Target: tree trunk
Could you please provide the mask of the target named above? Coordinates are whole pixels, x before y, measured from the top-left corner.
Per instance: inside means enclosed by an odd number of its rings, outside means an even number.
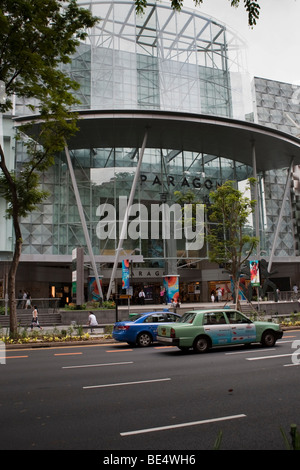
[[[21,255],[22,247],[22,236],[19,222],[18,211],[18,204],[16,203],[13,207],[13,215],[12,215],[15,237],[15,245],[13,259],[10,268],[8,276],[8,291],[10,314],[10,336],[14,338],[17,336],[18,330],[17,318],[16,303],[16,291],[15,287],[17,270],[19,263]],[[11,191],[14,192],[15,188],[14,186]]]
[[[12,262],[9,270],[8,279],[8,298],[10,314],[10,337],[15,338],[18,332],[17,316],[16,303],[16,291],[15,287],[16,277],[17,270],[21,254],[22,244],[22,240],[20,237],[17,241],[16,239],[14,254]]]
[[[15,244],[14,253],[8,276],[8,299],[10,314],[10,337],[17,337],[17,330],[18,326],[17,323],[16,300],[15,284],[16,278],[16,274],[21,254],[22,246],[22,236],[19,221],[19,208],[17,188],[15,183],[6,165],[5,157],[1,144],[0,147],[0,167],[4,174],[8,183],[11,194],[12,204],[12,216],[15,238]]]
[[[238,280],[234,280],[234,285],[235,303],[235,308],[240,311],[241,309],[241,307],[239,299],[239,293],[240,283],[239,278]]]

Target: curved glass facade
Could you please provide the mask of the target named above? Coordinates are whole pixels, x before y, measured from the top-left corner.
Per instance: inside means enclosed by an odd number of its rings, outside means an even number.
[[[184,9],[179,14],[163,3],[148,3],[144,15],[136,16],[134,2],[125,0],[105,1],[77,1],[80,5],[89,9],[102,20],[90,30],[84,43],[79,44],[70,64],[62,66],[80,85],[77,95],[81,103],[77,108],[85,121],[70,152],[77,188],[72,182],[66,153],[57,154],[54,166],[42,176],[42,186],[51,196],[25,219],[21,219],[23,242],[21,266],[24,270],[22,279],[32,292],[41,288],[47,297],[49,287],[62,289],[63,295],[71,290],[72,251],[80,245],[90,261],[91,257],[75,194],[78,189],[92,251],[103,279],[104,293],[110,281],[124,215],[139,160],[143,156],[138,182],[120,256],[142,255],[144,262],[133,266],[134,287],[151,282],[153,299],[158,295],[164,274],[180,275],[180,285],[187,300],[199,299],[201,285],[201,299],[209,300],[209,291],[216,289],[217,278],[230,293],[228,275],[208,262],[206,246],[189,246],[184,237],[178,237],[178,226],[170,222],[178,193],[192,192],[196,200],[208,204],[210,192],[227,180],[234,180],[242,190],[246,179],[253,175],[253,168],[239,161],[239,152],[244,140],[228,139],[228,128],[236,138],[235,129],[247,121],[254,121],[265,127],[270,126],[287,133],[298,133],[297,125],[292,131],[287,126],[286,114],[294,113],[288,122],[297,121],[298,109],[294,103],[298,88],[255,78],[256,101],[252,96],[249,76],[246,67],[246,48],[242,40],[224,24],[197,11]],[[277,264],[287,263],[286,271],[295,277],[298,270],[299,229],[297,224],[299,204],[297,192],[282,204],[287,186],[287,169],[270,170],[258,174],[258,193],[259,209],[256,213],[255,232],[260,231],[260,255],[270,259],[273,248]],[[136,142],[142,143],[145,124],[159,117],[149,132],[149,142],[143,152]],[[16,145],[16,169],[20,171],[26,155],[20,140]],[[15,115],[25,117],[33,115],[24,102],[16,99]],[[163,236],[162,211],[170,209],[169,236]],[[203,135],[213,145],[208,152],[218,151],[218,155],[204,153],[200,148]],[[212,123],[210,135],[207,126],[195,127],[191,124],[198,119]],[[85,286],[95,270],[88,263],[85,270]],[[184,124],[188,132],[181,135],[181,125],[169,125],[169,119]],[[186,150],[195,129],[201,136]],[[157,222],[158,232],[151,232],[151,222]],[[216,133],[218,126],[223,130],[223,122],[228,127],[225,132]],[[221,145],[215,135],[223,136],[226,145]],[[179,137],[172,146],[173,128]],[[281,224],[278,220],[281,205],[284,209]],[[165,148],[160,147],[161,136],[165,137]],[[248,158],[242,160],[251,165],[253,154]],[[249,231],[253,232],[253,221],[249,221]],[[28,262],[32,280],[28,283]],[[252,142],[251,132],[244,138]],[[281,228],[275,237],[274,232],[277,225]],[[118,147],[112,142],[117,134]],[[278,101],[283,111],[278,115]],[[151,212],[154,205],[161,211]],[[107,216],[112,208],[113,219]],[[294,175],[295,187],[299,178]],[[230,159],[231,148],[235,159]],[[266,119],[266,106],[270,111]],[[182,221],[181,214],[174,215]],[[121,277],[119,269],[116,279]]]
[[[71,76],[81,84],[79,96],[83,109],[154,109],[218,115],[240,119],[246,119],[252,112],[249,77],[245,65],[245,46],[241,39],[223,24],[192,10],[183,10],[179,13],[174,12],[167,4],[149,2],[143,15],[136,15],[134,1],[93,1],[87,2],[79,0],[79,4],[91,10],[93,14],[101,18],[100,23],[92,29],[85,44],[81,44],[70,67]]]
[[[250,78],[245,67],[245,46],[242,40],[223,24],[196,11],[184,10],[176,14],[169,5],[148,3],[144,15],[136,16],[134,1],[86,1],[78,0],[79,4],[88,8],[102,20],[89,33],[86,41],[80,44],[70,64],[64,66],[72,78],[79,82],[81,88],[76,92],[81,103],[77,110],[93,119],[92,111],[112,111],[117,117],[124,111],[138,110],[190,115],[215,116],[245,121],[253,118]],[[162,211],[172,208],[177,200],[176,192],[186,193],[191,190],[199,202],[208,203],[210,192],[227,180],[235,180],[242,188],[244,180],[253,175],[252,168],[237,161],[201,152],[192,152],[175,146],[170,148],[145,148],[139,177],[133,200],[134,208],[130,215],[121,255],[142,254],[144,262],[133,266],[134,286],[151,278],[153,299],[158,296],[164,274],[180,275],[181,286],[185,285],[183,298],[191,298],[188,285],[192,282],[192,291],[199,298],[198,284],[205,279],[205,268],[209,269],[206,246],[188,246],[185,237],[177,237],[177,225],[170,223],[170,235],[163,237]],[[103,277],[104,294],[109,283],[125,211],[141,151],[136,145],[117,147],[112,144],[106,147],[87,145],[69,151],[93,253],[99,266],[99,272]],[[50,267],[58,264],[67,270],[59,275],[69,290],[71,258],[73,249],[81,245],[88,256],[86,240],[65,153],[56,157],[55,165],[43,176],[42,185],[51,195],[39,208],[22,221],[23,247],[23,261],[42,263],[51,272]],[[16,148],[16,164],[20,167],[26,156],[19,142]],[[25,103],[16,102],[16,115],[31,115]],[[106,223],[108,209],[113,207],[115,224]],[[153,235],[150,224],[157,221],[158,232]],[[151,212],[154,205],[160,210],[155,215]],[[117,123],[112,121],[114,132],[118,133]],[[213,272],[208,279],[213,282]],[[206,286],[207,293],[213,287]]]
[[[81,5],[91,8],[93,14],[101,18],[100,23],[90,31],[86,42],[80,45],[68,69],[69,74],[82,85],[78,94],[81,101],[80,109],[111,110],[134,109],[161,110],[208,114],[245,119],[252,115],[251,102],[246,85],[247,74],[243,67],[245,51],[241,40],[222,24],[193,11],[174,12],[170,7],[162,4],[148,4],[144,15],[136,16],[134,2],[122,1],[96,1],[90,2],[78,1]],[[233,161],[201,153],[188,152],[183,149],[145,149],[141,171],[134,202],[149,208],[152,202],[174,204],[175,192],[193,190],[198,198],[207,203],[209,192],[228,179],[243,181],[252,174],[251,168]],[[118,241],[118,225],[115,237],[100,238],[98,229],[102,204],[110,204],[115,207],[117,220],[121,219],[120,198],[129,196],[139,153],[139,148],[110,148],[77,149],[70,153],[93,248],[94,254],[114,254]],[[52,193],[40,212],[32,213],[23,223],[24,242],[23,254],[70,255],[74,247],[85,244],[84,235],[67,166],[65,155],[61,154],[53,167],[44,177],[43,185]],[[165,262],[185,264],[191,259],[206,259],[206,249],[186,253],[182,242],[177,241],[176,246],[169,241],[140,236],[126,239],[123,247],[127,250],[140,249],[147,266],[165,267]]]

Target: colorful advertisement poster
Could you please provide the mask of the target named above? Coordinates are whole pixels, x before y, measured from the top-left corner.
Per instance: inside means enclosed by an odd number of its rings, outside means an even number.
[[[259,261],[257,260],[253,260],[255,261],[249,261],[250,271],[250,277],[251,285],[254,286],[260,286],[260,278],[259,265]]]
[[[177,303],[179,300],[179,276],[175,275],[173,276],[165,276],[163,279],[163,284],[165,288],[166,294],[166,302],[169,303],[173,302]]]
[[[230,292],[232,296],[232,298],[234,298],[234,294],[235,290],[234,283],[232,277],[231,278],[230,282],[231,284],[231,290]],[[240,288],[239,291],[239,299],[242,300],[246,300],[246,298],[243,292],[242,288]],[[244,283],[243,279],[240,280],[240,286],[243,282]]]
[[[88,292],[88,299],[91,301],[98,301],[101,299],[98,288],[97,283],[95,277],[91,277],[93,276],[89,277]],[[102,289],[102,279],[101,280],[99,276],[100,285]]]
[[[123,260],[122,263],[122,289],[129,289],[130,285],[129,284],[130,275],[129,268],[129,260]]]

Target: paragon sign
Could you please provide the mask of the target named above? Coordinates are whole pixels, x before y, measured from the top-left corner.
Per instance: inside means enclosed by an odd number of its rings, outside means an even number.
[[[180,181],[180,186],[183,187],[192,187],[196,189],[199,189],[204,186],[208,190],[212,189],[213,185],[213,181],[209,179],[205,179],[202,183],[200,178],[198,177],[194,177],[190,180],[185,177]],[[166,180],[168,186],[176,186],[177,182],[175,181],[175,177],[170,175],[167,175]],[[157,185],[162,186],[163,184],[161,177],[157,175],[154,175],[154,178],[152,182],[152,185]],[[141,183],[145,183],[149,181],[147,175],[145,174],[141,174],[140,176],[141,180]]]
[[[172,205],[153,203],[148,207],[139,203],[135,203],[129,209],[125,238],[133,240],[142,239],[175,239],[177,240],[184,239],[186,250],[199,250],[203,247],[204,241],[204,204],[186,204],[182,207],[181,205],[176,203]],[[100,217],[99,221],[96,228],[96,235],[100,240],[113,239],[117,239],[117,233],[121,233],[127,209],[127,197],[122,197],[119,197],[118,208],[109,203],[100,204],[96,210],[96,215]]]

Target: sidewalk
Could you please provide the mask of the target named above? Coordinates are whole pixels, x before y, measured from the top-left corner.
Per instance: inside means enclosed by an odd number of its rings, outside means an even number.
[[[118,321],[123,321],[120,319],[129,320],[129,313],[144,313],[154,311],[162,311],[166,309],[179,314],[182,315],[189,310],[196,310],[211,309],[234,308],[234,304],[224,301],[220,302],[205,302],[183,303],[180,308],[175,308],[165,304],[137,305],[118,305]],[[115,309],[112,308],[110,320],[101,322],[98,317],[98,326],[94,328],[93,334],[87,324],[88,316],[88,311],[83,312],[85,313],[82,323],[71,321],[68,323],[54,323],[49,326],[40,325],[43,327],[43,332],[53,332],[53,330],[60,331],[64,330],[69,333],[72,328],[72,336],[78,335],[78,328],[82,325],[84,333],[88,333],[93,337],[97,336],[102,337],[105,335],[105,327],[109,325],[114,325],[116,318]],[[292,314],[290,307],[288,309],[288,313],[275,313],[270,310],[270,313],[264,313],[263,311],[266,306],[269,305],[269,307],[278,308],[280,304],[286,304],[285,302],[261,301],[260,303],[261,313],[258,312],[259,317],[267,319],[274,318],[286,317]],[[249,313],[244,312],[245,316],[249,316]],[[41,331],[37,328],[34,328],[34,331]],[[27,326],[29,333],[30,331],[30,325]],[[254,306],[256,307],[256,302],[253,302]],[[101,311],[96,312],[101,315]]]
[[[39,348],[49,347],[53,348],[65,346],[74,347],[86,345],[97,344],[105,345],[106,344],[122,344],[110,337],[106,336],[110,333],[105,333],[105,326],[114,324],[114,322],[107,324],[100,324],[92,329],[95,330],[91,333],[90,327],[87,325],[83,325],[84,329],[84,334],[89,333],[89,339],[83,340],[85,339],[79,340],[75,339],[70,341],[41,341],[19,344],[7,344],[5,348],[10,349]],[[181,314],[189,310],[220,308],[233,308],[232,304],[222,302],[196,303],[183,304],[179,310],[181,310]],[[78,336],[78,331],[79,325],[72,325],[62,325],[44,326],[42,330],[34,327],[33,331],[39,334],[65,331],[68,335],[72,329],[72,336]],[[144,306],[134,305],[129,308],[131,313],[158,311],[168,309],[168,306],[156,304],[158,305]],[[261,313],[261,318],[267,320],[275,316]],[[117,310],[128,310],[128,306],[119,306]],[[283,327],[283,330],[298,329],[300,327]],[[277,315],[277,319],[283,316],[288,316],[286,315]],[[177,310],[173,308],[169,308],[170,311]],[[269,302],[273,304],[275,302]]]
[[[119,321],[124,321],[119,318],[122,316],[122,318],[126,317],[125,321],[130,319],[129,316],[130,313],[145,313],[153,311],[159,312],[157,311],[169,310],[177,313],[181,315],[190,310],[198,310],[217,308],[215,309],[230,308],[235,308],[232,302],[223,301],[221,302],[204,302],[184,303],[177,309],[169,305],[163,304],[139,305],[118,305]],[[112,309],[113,318],[112,322],[102,323],[98,321],[98,326],[94,328],[95,332],[92,335],[98,334],[103,336],[105,326],[112,325],[117,321],[114,314],[115,310]],[[75,335],[76,333],[76,328],[80,325],[68,324],[52,326],[43,327],[44,331],[50,331],[55,328],[59,330],[67,330],[72,326]],[[287,316],[287,314],[281,314],[275,315],[271,313],[267,314],[262,311],[259,315],[267,319],[274,317]],[[265,301],[260,303],[261,308],[265,304],[276,305],[273,301]],[[90,333],[90,329],[87,324],[83,324],[84,332]],[[88,311],[86,311],[87,316],[88,318]],[[256,306],[256,301],[253,306]],[[127,311],[128,315],[125,315]],[[245,313],[246,317],[247,313]]]
[[[55,325],[51,326],[42,326],[42,330],[36,327],[33,328],[33,331],[36,332],[43,334],[44,333],[52,333],[56,331],[60,332],[65,331],[69,334],[69,331],[72,330],[72,336],[78,336],[78,330],[79,326],[67,325]],[[96,337],[102,338],[106,335],[104,331],[105,325],[101,325],[95,326],[93,328],[93,332],[91,332],[91,328],[86,325],[84,325],[83,334],[87,333],[94,338],[98,338]],[[29,327],[27,332],[31,333],[31,331]]]
[[[177,312],[175,308],[168,305],[162,304],[153,304],[149,305],[130,305],[130,308],[126,305],[118,305],[118,312],[122,311],[123,315],[128,310],[128,320],[129,318],[129,313],[145,313],[153,311],[159,311],[168,310]],[[182,314],[186,311],[190,309],[194,310],[198,309],[219,308],[224,307],[225,303],[201,303],[188,303],[181,305],[181,309],[177,309],[178,313]],[[93,327],[93,332],[91,333],[90,327],[86,324],[82,325],[84,329],[84,333],[89,333],[91,337],[96,338],[103,338],[105,335],[105,326],[114,325],[115,318],[113,322],[107,323],[99,323],[98,326]],[[62,331],[67,331],[72,329],[72,336],[76,336],[79,325],[69,324],[64,325],[60,324],[59,325],[47,326],[43,326],[41,332],[53,332],[53,330]],[[41,331],[37,328],[34,328],[34,331]],[[86,311],[86,312],[88,316],[88,311]]]

